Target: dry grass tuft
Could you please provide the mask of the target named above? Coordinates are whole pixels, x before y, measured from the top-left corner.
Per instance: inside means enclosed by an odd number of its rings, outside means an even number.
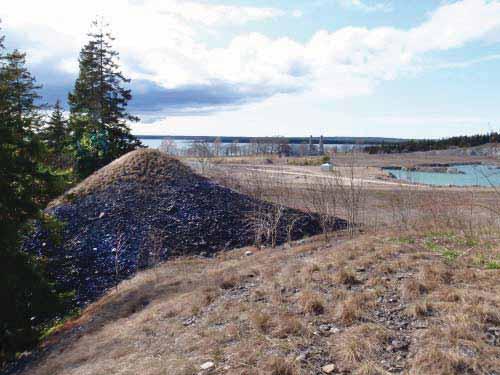
[[[365,361],[361,363],[361,364],[356,370],[354,373],[356,375],[387,375],[391,374],[389,372],[384,370],[383,368],[372,361]]]
[[[273,357],[267,361],[266,368],[266,373],[270,375],[296,375],[297,373],[296,368],[293,363],[281,357]]]
[[[401,286],[401,293],[404,298],[409,301],[414,300],[421,297],[423,294],[427,293],[427,289],[424,284],[423,284],[418,280],[414,278],[411,278],[404,281]]]
[[[435,263],[437,264],[425,265],[423,266],[418,276],[419,280],[428,288],[426,289],[432,290],[443,285],[449,285],[452,281],[453,277],[453,273],[451,268],[441,263]]]
[[[284,315],[279,317],[279,323],[277,328],[275,331],[274,335],[279,338],[283,339],[292,336],[306,336],[307,332],[302,323],[298,318],[292,315]]]
[[[357,277],[355,271],[350,268],[344,267],[338,271],[335,275],[334,278],[335,282],[339,283],[340,284],[352,286],[360,283],[360,281]]]
[[[452,351],[444,349],[438,345],[431,345],[424,350],[420,350],[413,361],[413,365],[410,371],[410,375],[431,374],[439,375],[458,374],[470,374],[477,373],[469,362],[464,356]]]
[[[383,351],[384,344],[389,337],[389,333],[384,327],[373,324],[362,324],[357,326],[349,328],[341,334],[333,346],[332,355],[337,358],[341,367],[345,371],[349,371],[358,370],[364,363],[365,367],[368,361],[374,361],[377,355]]]
[[[232,274],[233,275],[224,275],[222,279],[221,279],[219,283],[219,287],[224,290],[228,290],[234,288],[239,284],[240,280],[236,275]]]
[[[374,302],[371,293],[351,293],[347,298],[338,305],[337,310],[337,319],[342,323],[346,325],[350,325],[362,319],[365,314],[367,313]]]
[[[429,302],[426,300],[422,301],[419,301],[415,303],[410,305],[407,309],[409,315],[414,317],[415,318],[421,318],[431,316],[433,313],[433,305]]]
[[[301,303],[302,307],[304,313],[315,315],[322,315],[325,311],[325,303],[323,298],[316,294],[308,291],[302,293],[301,299]]]
[[[268,334],[271,329],[273,325],[272,319],[270,315],[264,312],[260,312],[256,311],[251,314],[251,320],[255,329],[264,334]]]

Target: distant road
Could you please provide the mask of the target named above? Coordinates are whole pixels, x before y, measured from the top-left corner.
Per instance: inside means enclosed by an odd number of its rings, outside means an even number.
[[[339,180],[343,181],[346,184],[350,183],[352,179],[348,177],[334,176],[326,174],[322,174],[302,172],[297,172],[285,171],[267,168],[251,168],[245,167],[246,170],[268,173],[305,176],[306,177],[312,177],[327,178]],[[353,178],[352,180],[359,185],[364,183],[371,184],[387,185],[396,186],[416,187],[421,188],[430,188],[426,185],[412,184],[400,182],[387,181],[381,180],[371,179],[357,178]]]

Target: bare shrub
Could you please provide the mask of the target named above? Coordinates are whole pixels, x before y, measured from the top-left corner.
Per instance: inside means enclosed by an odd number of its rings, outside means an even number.
[[[315,178],[303,192],[303,200],[308,210],[312,213],[317,214],[326,240],[328,238],[328,233],[332,231],[335,227],[338,208],[338,185],[335,180],[330,177],[325,177],[323,178]]]
[[[338,200],[346,216],[349,234],[353,236],[357,227],[364,222],[364,215],[366,207],[366,190],[362,179],[356,177],[356,162],[357,154],[354,148],[349,154],[347,165],[345,166],[346,174],[343,176],[338,173],[335,174],[335,179],[337,187]]]
[[[287,234],[290,239],[297,217],[284,218],[286,208],[284,202],[289,193],[289,189],[284,181],[279,176],[271,182],[262,178],[261,174],[252,172],[251,177],[251,181],[248,181],[247,192],[251,195],[262,201],[270,200],[273,204],[254,204],[254,210],[246,216],[250,226],[255,234],[255,242],[256,246],[260,246],[264,243],[270,244],[273,249],[277,245],[280,234],[280,228],[286,218],[287,222]]]
[[[112,248],[112,251],[114,259],[114,265],[115,281],[116,285],[115,286],[116,290],[118,290],[118,286],[120,279],[120,257],[126,245],[125,234],[121,231],[119,231],[117,235],[116,244],[114,248]]]

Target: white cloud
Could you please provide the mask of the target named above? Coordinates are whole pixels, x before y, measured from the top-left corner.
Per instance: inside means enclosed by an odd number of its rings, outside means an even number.
[[[456,68],[458,69],[471,67],[471,66],[487,62],[500,60],[500,54],[493,54],[491,55],[487,55],[476,58],[471,59],[462,61],[442,62],[433,62],[428,65],[427,69],[449,69]]]
[[[178,16],[189,22],[194,22],[209,26],[213,26],[223,24],[243,24],[252,21],[257,21],[280,16],[284,14],[282,10],[271,8],[240,6],[214,5],[200,2],[181,0],[142,0],[141,5],[149,8],[158,13],[167,15]]]
[[[348,9],[352,9],[359,10],[365,12],[375,12],[379,11],[384,12],[390,12],[393,10],[391,5],[387,2],[379,2],[369,3],[365,0],[337,0],[340,6]]]
[[[461,47],[471,42],[490,41],[500,30],[500,0],[465,0],[442,5],[421,25],[407,30],[390,27],[373,28],[347,27],[335,31],[319,30],[307,42],[299,42],[289,38],[271,38],[258,33],[247,33],[235,36],[228,44],[218,48],[209,47],[201,36],[208,29],[277,17],[287,13],[279,9],[214,5],[202,2],[173,0],[138,0],[125,2],[120,0],[57,1],[8,0],[0,9],[0,17],[4,19],[6,28],[38,64],[50,64],[54,62],[64,71],[75,72],[78,50],[84,42],[90,19],[98,12],[108,18],[111,22],[126,73],[135,79],[146,79],[168,88],[195,85],[215,86],[223,82],[238,87],[242,96],[248,91],[254,98],[257,91],[270,94],[310,91],[322,97],[335,98],[371,94],[380,81],[391,80],[405,74],[412,74],[427,66],[423,62],[427,53]],[[348,2],[359,7],[369,3],[352,0]]]

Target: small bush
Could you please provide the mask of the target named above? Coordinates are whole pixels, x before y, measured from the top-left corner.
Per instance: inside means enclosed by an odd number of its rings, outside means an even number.
[[[327,163],[329,163],[331,161],[331,157],[329,155],[325,155],[321,157],[321,162],[322,164]]]

